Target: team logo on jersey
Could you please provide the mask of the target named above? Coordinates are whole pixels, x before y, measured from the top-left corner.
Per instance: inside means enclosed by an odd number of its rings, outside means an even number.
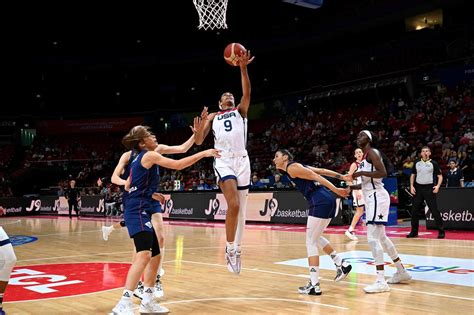
[[[17,246],[22,245],[33,242],[38,240],[38,238],[33,236],[19,235],[14,235],[9,237],[12,244],[12,246]]]
[[[232,117],[237,117],[236,113],[234,112],[236,111],[232,111],[232,112],[225,113],[221,115],[218,115],[218,120],[226,119]]]
[[[109,290],[123,287],[130,264],[120,263],[85,263],[55,264],[24,266],[15,267],[12,273],[8,288],[4,298],[4,302],[12,302],[38,300],[73,296]]]

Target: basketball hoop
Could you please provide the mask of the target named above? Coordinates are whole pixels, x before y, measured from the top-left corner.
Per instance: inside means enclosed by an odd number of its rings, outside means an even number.
[[[227,29],[226,20],[226,12],[227,8],[228,0],[192,0],[198,12],[199,18],[199,22],[198,29],[210,30],[217,29]]]

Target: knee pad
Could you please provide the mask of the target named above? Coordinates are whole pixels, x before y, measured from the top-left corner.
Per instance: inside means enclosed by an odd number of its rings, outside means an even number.
[[[318,244],[317,240],[314,240],[311,236],[307,236],[306,242],[307,252],[307,256],[310,257],[315,256],[319,256]]]
[[[329,242],[325,237],[321,236],[320,237],[318,241],[319,246],[322,248],[326,247],[329,243]]]
[[[0,281],[4,282],[8,282],[9,281],[12,270],[16,263],[17,259],[12,246],[11,244],[7,244],[0,247]]]
[[[368,224],[370,225],[367,225],[367,235],[368,243],[373,255],[374,260],[376,265],[380,265],[384,263],[383,258],[383,249],[380,243],[380,239],[378,235],[377,226],[372,224]]]

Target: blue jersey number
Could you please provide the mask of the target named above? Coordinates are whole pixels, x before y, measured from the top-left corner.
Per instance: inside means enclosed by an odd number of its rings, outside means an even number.
[[[224,121],[225,131],[227,131],[228,132],[232,130],[232,124],[230,120],[226,120]]]

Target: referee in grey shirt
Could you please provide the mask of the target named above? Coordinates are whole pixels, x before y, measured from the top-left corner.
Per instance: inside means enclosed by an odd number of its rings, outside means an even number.
[[[442,183],[443,179],[438,163],[430,159],[431,151],[429,147],[424,146],[421,151],[421,159],[415,161],[410,178],[410,190],[414,197],[412,210],[411,227],[411,231],[407,236],[407,238],[418,237],[419,219],[419,212],[424,200],[426,202],[435,220],[439,233],[437,238],[445,238],[445,233],[443,227],[443,222],[437,206],[436,196]]]

